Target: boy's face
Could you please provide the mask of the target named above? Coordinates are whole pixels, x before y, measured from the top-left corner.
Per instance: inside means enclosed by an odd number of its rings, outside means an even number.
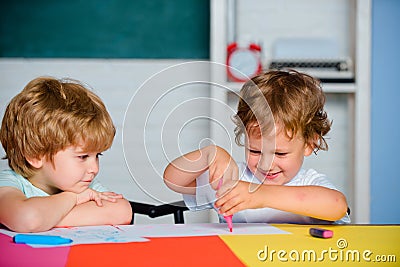
[[[265,184],[278,185],[282,185],[287,183],[295,177],[302,165],[305,156],[309,156],[313,151],[312,147],[306,144],[301,135],[297,134],[291,139],[285,134],[285,131],[280,130],[280,127],[277,127],[277,133],[274,140],[273,136],[260,137],[252,135],[247,136],[245,146],[247,165],[250,170],[259,180]],[[275,141],[275,147],[270,144]]]
[[[68,147],[64,150],[57,152],[54,156],[54,164],[50,161],[44,158],[42,160],[42,166],[34,176],[30,179],[33,184],[51,195],[62,191],[67,191],[77,193],[81,192],[88,188],[91,182],[95,177],[99,170],[99,153],[95,152],[90,152],[90,153],[83,151],[81,147]]]

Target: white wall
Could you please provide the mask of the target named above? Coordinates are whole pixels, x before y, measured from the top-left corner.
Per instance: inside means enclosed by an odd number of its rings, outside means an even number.
[[[0,59],[0,113],[2,117],[7,104],[13,96],[20,92],[29,81],[36,77],[44,75],[60,78],[67,77],[79,80],[89,85],[104,101],[113,119],[117,132],[112,148],[100,159],[100,172],[98,176],[102,183],[114,191],[122,193],[127,199],[149,203],[160,203],[160,201],[173,201],[180,200],[181,196],[168,189],[162,181],[161,176],[169,158],[177,157],[180,152],[185,153],[197,148],[209,135],[208,121],[204,117],[208,117],[209,107],[202,97],[208,98],[209,94],[208,84],[196,83],[182,86],[183,78],[193,81],[208,81],[209,71],[204,68],[198,68],[178,67],[186,61],[180,60],[126,60],[86,59]],[[186,215],[187,222],[201,222],[208,221],[208,212],[198,212]],[[140,215],[135,218],[136,223],[150,223],[172,222],[172,215],[157,219],[149,219]],[[1,170],[7,167],[7,162],[3,159],[0,163]],[[146,128],[144,136],[147,140],[145,145],[142,134]],[[201,115],[203,119],[190,120]],[[0,153],[2,157],[5,153],[1,147]],[[124,125],[125,112],[127,120]],[[124,143],[122,137],[124,131]],[[144,128],[143,122],[147,123]]]

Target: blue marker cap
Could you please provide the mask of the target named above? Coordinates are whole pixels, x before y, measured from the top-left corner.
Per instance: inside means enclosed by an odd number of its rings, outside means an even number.
[[[14,243],[19,244],[32,244],[51,245],[55,245],[68,244],[72,242],[72,240],[67,238],[64,238],[60,236],[43,235],[23,234],[18,234],[13,237],[13,239]]]

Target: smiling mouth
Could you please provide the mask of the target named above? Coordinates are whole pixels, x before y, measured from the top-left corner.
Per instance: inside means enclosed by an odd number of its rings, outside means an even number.
[[[272,180],[278,177],[278,175],[282,172],[277,172],[275,173],[270,173],[264,174],[264,177],[269,180]]]

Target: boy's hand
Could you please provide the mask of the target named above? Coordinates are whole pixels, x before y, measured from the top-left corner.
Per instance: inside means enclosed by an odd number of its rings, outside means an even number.
[[[210,151],[208,159],[209,173],[209,181],[213,189],[218,190],[218,184],[220,179],[223,179],[224,182],[233,180],[236,181],[238,180],[238,167],[235,161],[227,151],[220,147],[216,146],[209,147],[214,151]]]
[[[215,203],[215,208],[219,209],[219,213],[225,216],[232,215],[237,212],[242,210],[249,209],[260,208],[256,201],[256,195],[257,185],[248,182],[240,181],[226,181],[217,192],[216,196],[219,198]]]
[[[116,199],[121,199],[124,197],[120,194],[119,194],[112,192],[99,192],[94,190],[90,188],[89,188],[78,194],[77,195],[77,200],[76,205],[77,205],[91,201],[95,201],[98,207],[99,206],[103,206],[102,201],[103,200],[109,201],[112,202],[116,202]]]

